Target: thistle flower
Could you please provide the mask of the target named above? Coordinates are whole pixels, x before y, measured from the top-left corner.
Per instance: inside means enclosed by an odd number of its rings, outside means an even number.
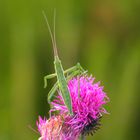
[[[94,83],[94,79],[91,75],[90,77],[86,76],[80,76],[82,77],[78,77],[74,78],[68,82],[68,86],[72,101],[72,106],[74,114],[75,115],[71,116],[67,115],[65,118],[65,124],[67,124],[75,132],[77,136],[91,134],[96,131],[99,127],[100,123],[99,124],[100,118],[101,118],[103,113],[107,113],[103,106],[105,104],[109,101],[109,99],[104,91],[102,86],[100,86],[100,82],[96,83]],[[64,104],[64,102],[61,95],[61,93],[59,90],[59,94],[55,100],[51,103],[53,106],[52,110],[50,111],[59,111],[61,115],[62,114],[68,113],[68,109],[67,108]]]
[[[43,118],[39,117],[39,121],[37,121],[38,131],[40,132],[41,138],[40,136],[39,140],[77,140],[77,136],[76,136],[74,131],[69,127],[67,126],[69,125],[65,124],[64,117],[65,119],[64,114],[62,115],[63,114],[56,116],[49,117],[51,118],[47,120],[46,118],[42,119]]]

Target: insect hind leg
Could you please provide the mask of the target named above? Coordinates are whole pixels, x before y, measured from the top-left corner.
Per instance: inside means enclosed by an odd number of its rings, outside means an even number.
[[[59,88],[58,83],[59,82],[56,82],[48,94],[48,102],[50,103],[52,98],[53,98],[54,95],[58,88]]]

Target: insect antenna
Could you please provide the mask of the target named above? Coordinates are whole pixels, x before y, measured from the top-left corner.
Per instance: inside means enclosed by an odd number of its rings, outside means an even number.
[[[49,31],[51,38],[53,47],[54,55],[54,56],[58,56],[56,45],[55,34],[55,20],[56,12],[54,10],[54,36],[52,33],[48,20],[46,15],[44,11],[42,11],[44,17]]]
[[[56,9],[54,9],[54,34],[53,32],[54,36],[54,47],[56,51],[57,54],[56,41],[56,33],[55,29],[56,19]]]

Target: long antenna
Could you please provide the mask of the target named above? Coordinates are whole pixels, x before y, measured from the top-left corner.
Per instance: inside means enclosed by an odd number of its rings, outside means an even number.
[[[55,26],[56,20],[55,22],[56,18],[56,9],[54,9],[54,45],[56,50],[56,35]]]
[[[54,55],[54,56],[58,56],[56,45],[55,34],[55,12],[54,15],[54,36],[52,33],[48,20],[46,15],[44,11],[42,11],[44,17],[47,24],[48,29],[51,37],[53,47]]]

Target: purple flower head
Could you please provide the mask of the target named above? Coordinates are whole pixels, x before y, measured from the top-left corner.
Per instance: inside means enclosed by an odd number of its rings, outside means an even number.
[[[67,124],[65,124],[64,120],[65,116],[64,114],[62,115],[63,114],[56,116],[49,117],[51,118],[48,120],[44,118],[43,120],[40,116],[39,118],[39,122],[38,120],[37,123],[38,131],[40,132],[41,138],[40,136],[39,140],[77,140],[78,137],[76,135],[74,131],[70,128],[69,129]]]
[[[100,124],[99,125],[100,117],[101,119],[103,113],[107,113],[107,112],[103,107],[103,105],[107,103],[109,100],[109,99],[104,91],[102,86],[100,86],[100,82],[96,83],[94,83],[94,79],[92,76],[88,77],[89,76],[84,76],[74,78],[68,82],[68,86],[72,101],[72,106],[74,114],[75,115],[71,116],[67,115],[65,119],[65,123],[71,128],[72,128],[77,135],[78,136],[82,134],[82,135],[91,134],[98,128]],[[59,111],[61,115],[62,114],[68,113],[68,109],[67,108],[64,104],[64,102],[61,95],[61,92],[59,92],[59,94],[55,100],[51,103],[53,106],[52,111]]]

